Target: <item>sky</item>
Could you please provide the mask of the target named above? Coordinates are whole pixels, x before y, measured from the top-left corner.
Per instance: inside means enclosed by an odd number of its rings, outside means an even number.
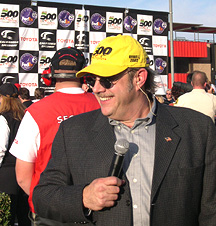
[[[212,27],[216,27],[216,0],[172,0],[173,22],[180,23],[186,23],[201,24],[204,26]],[[60,2],[72,4],[97,5],[95,6],[107,6],[134,9],[148,10],[157,11],[163,11],[168,12],[170,11],[169,6],[169,0],[161,1],[163,0],[153,0],[149,1],[145,0],[102,0],[81,0],[77,1],[69,0],[42,0],[45,2]],[[194,33],[187,34],[189,33],[182,33],[177,32],[177,37],[185,37],[190,39],[194,39]],[[213,40],[213,35],[205,34],[200,34],[198,39],[208,39]],[[196,34],[196,40],[198,37]],[[216,40],[216,34],[215,37]]]

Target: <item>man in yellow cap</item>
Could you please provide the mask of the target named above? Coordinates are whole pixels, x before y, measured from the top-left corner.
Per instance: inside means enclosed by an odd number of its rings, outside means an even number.
[[[91,73],[93,81],[91,85],[95,94],[99,100],[101,109],[73,117],[61,124],[52,147],[52,157],[46,169],[41,176],[39,184],[35,189],[33,195],[33,201],[36,212],[40,215],[68,225],[80,225],[84,224],[106,226],[199,226],[214,225],[216,221],[216,191],[215,187],[216,181],[216,130],[210,118],[192,110],[167,106],[157,102],[153,96],[155,86],[154,81],[154,75],[149,68],[149,59],[143,48],[136,40],[129,36],[119,36],[109,37],[101,41],[93,53],[90,65],[77,73],[77,78]],[[115,161],[124,159],[122,170],[118,175],[109,173],[117,170],[111,166]],[[118,144],[123,139],[129,142],[129,149],[126,154],[118,152],[118,148],[128,149]],[[121,168],[117,161],[116,168]]]

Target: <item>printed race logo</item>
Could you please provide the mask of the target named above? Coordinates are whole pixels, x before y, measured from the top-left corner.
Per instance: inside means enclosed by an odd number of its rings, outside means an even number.
[[[48,41],[52,41],[52,38],[51,37],[55,34],[51,32],[44,32],[42,33],[41,34],[41,39],[44,40]]]
[[[145,37],[141,36],[138,40],[141,45],[142,45],[146,52],[146,53],[151,55],[153,54],[152,47],[152,41],[151,36]]]
[[[122,19],[120,18],[116,18],[112,16],[110,16],[108,22],[109,25],[114,25],[112,26],[116,25],[120,25],[122,23]]]
[[[85,31],[85,32],[89,31],[90,25],[90,11],[88,10],[79,10],[75,9],[75,31]]]
[[[49,67],[49,66],[51,62],[51,57],[45,56],[47,55],[42,55],[39,62],[39,67],[42,71],[43,70],[48,67]]]
[[[100,46],[102,47],[97,48],[93,54],[94,55],[100,55],[101,54],[105,56],[105,55],[109,55],[112,51],[112,49],[113,48],[109,47],[104,48],[104,46]]]
[[[77,18],[77,22],[81,22],[82,21],[87,22],[89,19],[90,18],[86,15],[82,16],[82,14],[78,14]]]
[[[30,71],[35,65],[37,62],[37,57],[36,57],[29,53],[26,53],[22,55],[20,59],[20,65],[22,69],[26,71]]]
[[[58,16],[58,20],[60,25],[65,28],[70,26],[73,21],[74,21],[74,17],[75,17],[74,15],[69,13],[68,11],[64,10],[60,12]]]
[[[3,64],[11,64],[16,63],[16,62],[18,58],[17,56],[8,56],[7,54],[3,54],[1,58],[1,59],[0,63]]]
[[[24,23],[24,24],[29,26],[32,25],[37,18],[37,12],[34,11],[30,8],[25,8],[21,11],[20,16],[21,21]]]
[[[131,32],[137,24],[137,21],[130,16],[126,16],[128,17],[125,17],[124,22],[124,26],[127,31]]]
[[[1,22],[6,23],[15,23],[17,22],[18,16],[19,14],[17,10],[8,9],[6,6],[5,8],[3,8],[1,13],[0,20]]]
[[[11,75],[7,73],[19,73],[18,72],[18,63],[19,59],[18,50],[0,50],[0,73],[6,73],[8,74],[6,75]]]
[[[42,11],[40,19],[40,23],[43,24],[50,25],[52,25],[56,22],[54,22],[57,17],[56,13],[49,13],[46,11]]]
[[[9,73],[18,72],[18,65],[17,67],[18,56],[11,52],[9,53],[3,53],[0,58],[0,69],[1,73],[4,73],[11,72]]]
[[[145,28],[153,26],[152,25],[152,21],[148,21],[143,19],[141,19],[139,25],[141,27],[145,27]]]
[[[106,21],[107,20],[98,13],[96,13],[92,15],[91,18],[91,24],[92,28],[94,28],[96,30],[100,30],[102,28]]]
[[[16,32],[11,30],[5,30],[1,32],[1,36],[5,39],[12,40],[13,38],[12,39],[13,34],[17,33]]]
[[[156,19],[154,22],[154,27],[153,25],[155,33],[160,34],[162,34],[167,27],[167,23],[165,22],[161,19]]]
[[[19,42],[18,37],[19,39],[18,32],[18,28],[11,28],[7,29],[9,28],[0,27],[0,49],[19,49]]]
[[[160,74],[163,72],[167,65],[167,62],[165,61],[161,58],[157,58],[155,61],[155,70]]]
[[[105,47],[103,46],[101,46],[97,48],[92,55],[92,59],[106,60],[106,56],[110,54],[112,52],[112,48],[110,47],[103,48]]]
[[[106,19],[107,17],[106,22],[107,20],[106,27],[106,32],[111,33],[122,33],[123,31],[123,14],[121,13],[111,12],[107,12],[106,15]]]
[[[12,76],[3,76],[5,77],[1,77],[3,78],[1,79],[3,84],[10,82],[10,80],[14,80],[16,78]]]

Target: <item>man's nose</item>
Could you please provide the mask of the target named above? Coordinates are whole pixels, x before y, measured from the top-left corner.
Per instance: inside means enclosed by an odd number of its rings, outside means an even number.
[[[98,78],[96,78],[95,83],[92,89],[94,93],[98,93],[103,92],[106,90],[100,83],[100,79]]]

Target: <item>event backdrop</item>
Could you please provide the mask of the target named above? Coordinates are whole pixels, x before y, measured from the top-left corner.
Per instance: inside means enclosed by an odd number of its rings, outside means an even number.
[[[139,41],[149,56],[151,61],[150,66],[153,70],[156,70],[158,75],[156,79],[159,83],[163,84],[161,88],[166,88],[168,69],[168,13],[162,12],[139,10],[123,8],[105,7],[85,5],[44,2],[40,1],[36,2],[30,1],[6,0],[2,0],[0,4],[0,83],[10,82],[13,83],[19,83],[21,86],[29,89],[32,96],[35,88],[40,87],[46,87],[46,88],[47,94],[53,92],[53,88],[45,86],[41,78],[41,74],[45,68],[49,66],[52,57],[55,51],[63,47],[70,46],[75,47],[83,51],[89,64],[91,55],[99,42],[106,37],[120,34],[129,35]]]

